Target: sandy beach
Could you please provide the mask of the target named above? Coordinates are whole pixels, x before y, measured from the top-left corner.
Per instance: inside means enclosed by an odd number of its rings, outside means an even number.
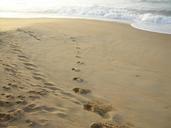
[[[0,19],[0,128],[170,128],[171,126],[171,35],[148,32],[132,28],[130,25],[118,23],[90,20],[64,19]]]

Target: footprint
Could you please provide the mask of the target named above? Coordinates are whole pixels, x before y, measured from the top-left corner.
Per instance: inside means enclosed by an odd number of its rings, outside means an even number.
[[[18,53],[23,53],[22,50],[14,48],[15,49],[11,49],[15,52]]]
[[[82,70],[76,68],[72,68],[72,71],[79,72]]]
[[[16,97],[22,100],[24,100],[26,97],[22,95],[19,95]]]
[[[92,92],[90,91],[92,90],[87,89],[75,88],[72,90],[76,93],[85,95]]]
[[[83,83],[85,81],[81,78],[79,77],[75,77],[74,76],[73,81],[76,81],[80,83]]]
[[[36,108],[36,104],[30,104],[26,106],[22,109],[26,112],[30,112],[32,111]]]
[[[29,62],[29,60],[27,59],[22,58],[18,58],[20,61],[25,62]]]
[[[61,94],[68,96],[71,98],[72,97],[76,97],[74,95],[68,92],[62,91],[61,90]]]
[[[12,117],[11,116],[10,114],[6,113],[0,113],[0,122],[3,122],[10,121]]]
[[[38,71],[35,67],[25,66],[26,69],[34,71]]]
[[[57,112],[56,114],[58,117],[63,118],[67,117],[67,114],[64,112]]]
[[[37,66],[31,63],[26,62],[22,64],[26,65],[25,66],[37,68]]]
[[[26,105],[27,103],[27,101],[23,99],[17,101],[14,103],[19,104]]]
[[[105,123],[99,122],[95,122],[91,124],[90,127],[91,128],[130,128],[128,125],[124,124],[119,125],[111,122],[103,122]]]
[[[74,37],[70,37],[70,39],[74,42],[76,42],[76,38]]]
[[[16,98],[11,94],[7,94],[6,97],[7,99],[14,100]]]
[[[8,87],[9,86],[13,88],[17,88],[18,86],[18,85],[10,83],[8,83]]]
[[[37,40],[40,41],[40,38],[37,37],[34,33],[35,32],[23,30],[21,29],[17,29],[17,31],[22,32]]]
[[[111,111],[112,111],[112,106],[107,104],[106,104],[96,101],[92,102],[89,102],[83,105],[84,110],[85,110],[97,113],[99,115],[101,115],[99,116],[106,118],[104,117],[108,117],[107,113]]]
[[[18,48],[17,44],[11,44],[9,45],[13,48]]]
[[[13,74],[10,75],[16,75],[17,71],[13,68],[5,67],[4,70]]]
[[[40,99],[40,96],[31,95],[28,97],[32,100]]]
[[[19,89],[24,89],[24,87],[19,87]]]
[[[76,49],[81,49],[81,48],[77,46]]]
[[[40,121],[42,122],[38,121],[38,122],[30,120],[31,119],[27,119],[25,122],[27,123],[29,127],[36,128],[43,128],[48,124],[44,121],[45,122]]]
[[[136,77],[140,77],[140,75],[135,75]]]
[[[51,90],[62,90],[58,88],[57,87],[49,86],[48,86],[47,85],[45,86],[44,87]]]
[[[48,86],[55,86],[55,84],[48,82],[43,83]]]
[[[35,76],[45,77],[43,74],[35,72],[31,73]]]
[[[46,105],[42,106],[38,106],[35,104],[30,104],[26,106],[25,106],[23,110],[26,112],[40,111],[45,111],[52,112],[56,110],[56,108],[52,107],[44,106]]]
[[[14,64],[9,65],[9,64],[2,64],[4,66],[9,68],[14,69],[15,67],[14,66],[17,66]],[[13,66],[12,66],[13,65]]]
[[[5,94],[6,93],[1,93],[1,96],[4,96]]]
[[[49,92],[47,90],[43,89],[42,90],[36,91],[34,90],[28,91],[28,93],[36,95],[39,95],[44,96],[48,94]]]
[[[0,106],[3,107],[10,107],[14,105],[14,103],[6,100],[0,100]]]
[[[29,58],[23,55],[18,55],[19,58],[25,59],[29,59]]]
[[[83,65],[84,63],[85,62],[77,61],[77,64]]]
[[[40,76],[32,76],[34,79],[39,80],[44,82],[46,80]]]
[[[75,57],[77,58],[81,58],[81,56],[76,55]]]
[[[118,114],[114,115],[112,118],[112,122],[119,125],[123,124],[124,121],[122,116]]]
[[[21,109],[16,109],[12,110],[7,113],[0,113],[0,123],[3,122],[9,122],[19,119],[21,119],[24,114],[23,110]]]
[[[3,86],[2,88],[7,91],[12,89],[8,86]]]

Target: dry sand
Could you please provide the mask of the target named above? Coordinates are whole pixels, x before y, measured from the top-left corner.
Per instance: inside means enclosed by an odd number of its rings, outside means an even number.
[[[14,19],[1,19],[0,22],[0,111],[0,128],[90,128],[171,128],[171,36],[167,35],[148,32],[137,30],[125,24],[96,21],[83,20],[55,19],[20,20]]]

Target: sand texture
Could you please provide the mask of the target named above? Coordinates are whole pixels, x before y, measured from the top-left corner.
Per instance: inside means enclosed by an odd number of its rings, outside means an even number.
[[[160,34],[137,30],[125,24],[86,20],[52,19],[31,19],[27,20],[7,19],[1,19],[0,22],[0,128],[170,128],[171,126],[171,35]]]

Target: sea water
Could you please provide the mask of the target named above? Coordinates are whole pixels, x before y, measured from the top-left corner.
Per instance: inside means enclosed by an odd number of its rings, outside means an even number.
[[[132,25],[133,27],[149,31],[164,33],[171,34],[171,0],[0,0],[0,17],[3,18],[58,18],[62,17],[69,18],[85,18],[101,20],[117,21],[126,22]]]

